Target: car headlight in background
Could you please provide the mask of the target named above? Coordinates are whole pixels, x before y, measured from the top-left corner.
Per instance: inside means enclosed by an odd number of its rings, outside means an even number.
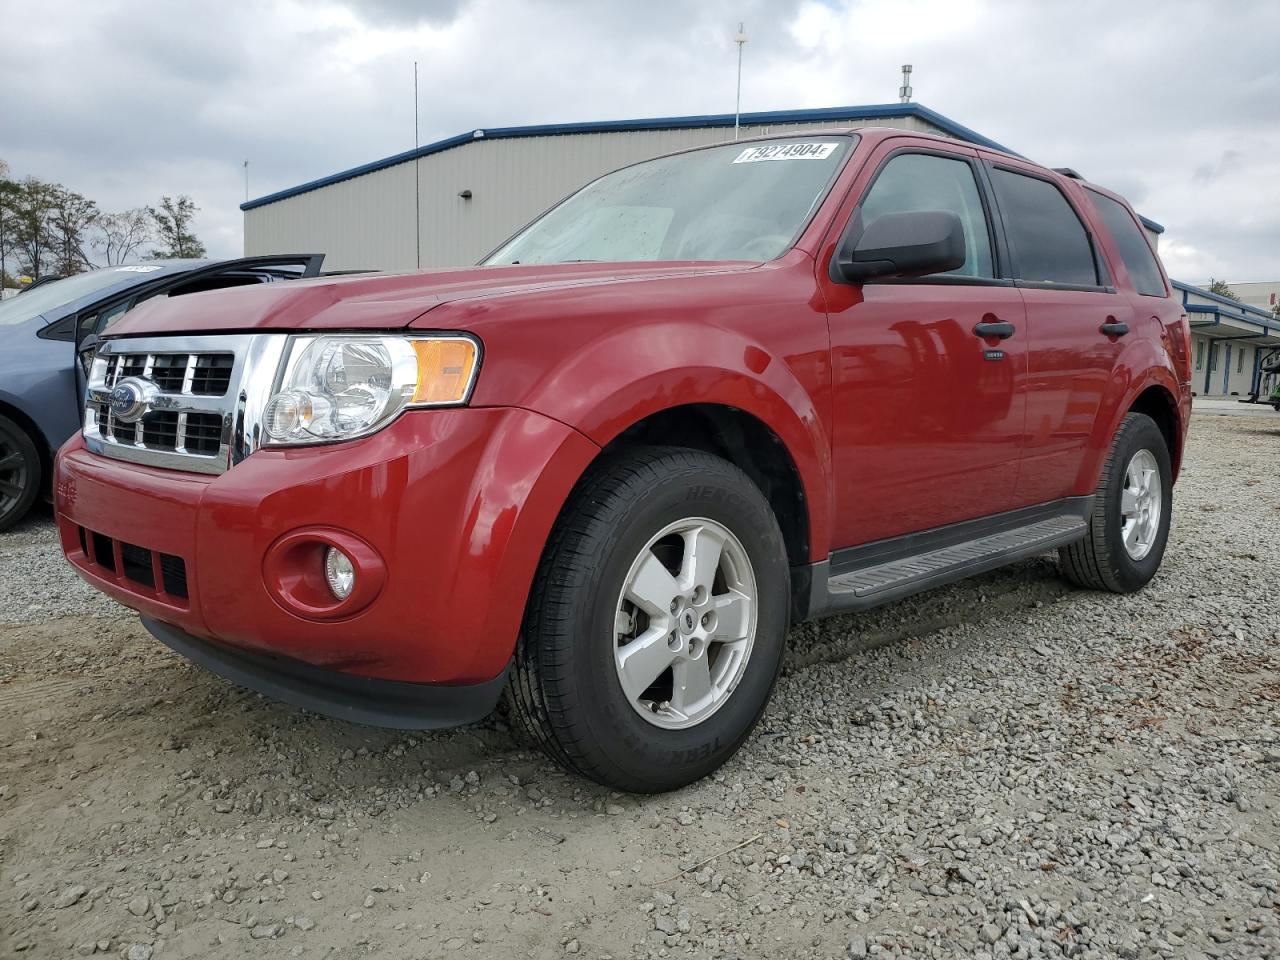
[[[338,441],[360,437],[382,429],[408,407],[465,404],[474,381],[479,359],[478,342],[466,336],[413,337],[393,335],[335,335],[295,338],[286,357],[278,391],[269,400],[264,410],[263,425],[267,445],[280,446]]]

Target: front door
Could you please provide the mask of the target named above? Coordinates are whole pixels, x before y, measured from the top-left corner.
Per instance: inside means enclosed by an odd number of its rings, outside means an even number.
[[[957,214],[965,230],[967,263],[949,274],[921,279],[847,284],[830,279],[825,263],[818,267],[829,309],[834,405],[835,549],[852,546],[1005,511],[1011,507],[1024,432],[1027,347],[1023,298],[1009,281],[999,281],[991,215],[977,171],[976,152],[894,147],[889,140],[869,163],[876,173],[849,217],[849,230],[859,230],[884,214],[913,211],[948,211]]]

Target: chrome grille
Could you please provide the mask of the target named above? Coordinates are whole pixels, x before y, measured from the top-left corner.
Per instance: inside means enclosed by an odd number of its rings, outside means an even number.
[[[206,473],[221,473],[259,446],[260,416],[271,389],[288,337],[280,334],[214,336],[129,338],[105,341],[97,352],[89,377],[83,431],[87,448],[102,455],[153,466]],[[147,394],[140,412],[121,411],[128,421],[113,414],[110,395],[126,380]]]

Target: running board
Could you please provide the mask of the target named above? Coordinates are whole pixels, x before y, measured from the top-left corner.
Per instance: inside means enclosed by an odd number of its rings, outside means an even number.
[[[1087,533],[1093,497],[1080,497],[854,548],[834,554],[829,562],[806,568],[811,579],[808,610],[796,609],[800,619],[865,609],[1005,565],[1082,539]]]

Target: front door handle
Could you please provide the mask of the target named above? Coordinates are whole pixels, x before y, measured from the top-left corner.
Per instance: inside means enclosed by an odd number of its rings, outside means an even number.
[[[1120,337],[1125,335],[1129,332],[1129,328],[1128,324],[1111,320],[1107,322],[1103,323],[1100,328],[1100,332],[1109,337]]]
[[[973,329],[975,335],[982,338],[990,338],[1007,339],[1013,336],[1016,331],[1015,327],[1011,322],[991,321],[984,321],[976,324]]]

